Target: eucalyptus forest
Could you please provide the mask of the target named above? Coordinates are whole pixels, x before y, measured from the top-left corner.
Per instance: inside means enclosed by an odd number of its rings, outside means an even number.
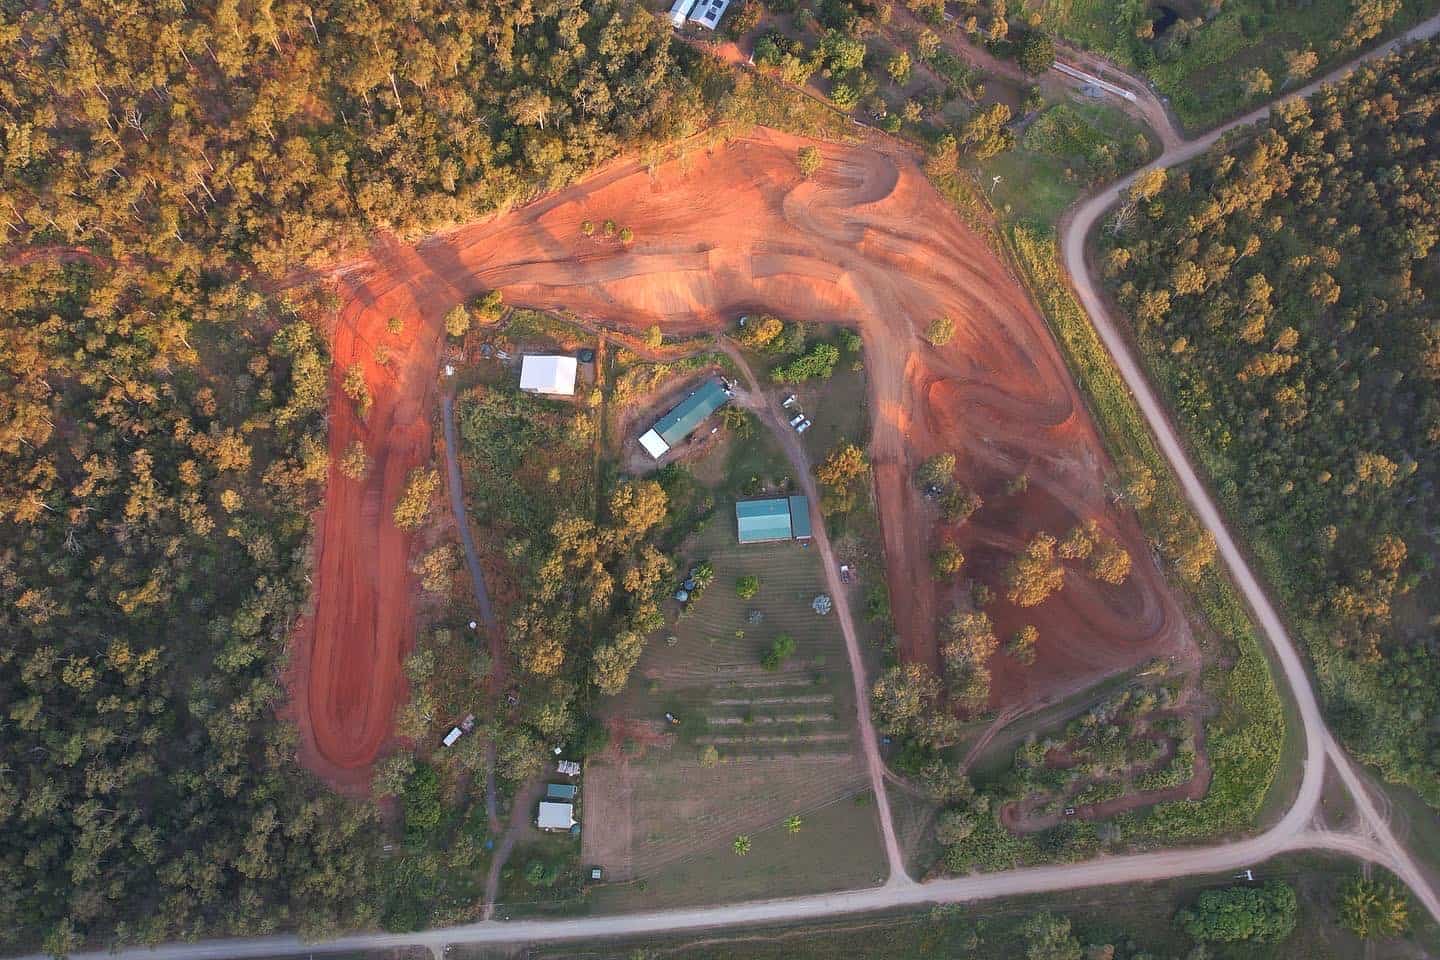
[[[0,210],[6,254],[0,306],[0,696],[0,944],[40,944],[58,954],[88,941],[154,942],[179,937],[374,925],[375,807],[343,802],[297,772],[293,728],[275,720],[287,633],[304,600],[309,521],[327,475],[324,414],[330,367],[324,333],[337,305],[305,285],[304,266],[335,258],[378,231],[406,236],[473,217],[574,178],[620,150],[693,132],[707,109],[661,22],[630,4],[610,2],[374,3],[78,2],[0,8]]]
[[[1139,345],[1231,514],[1243,526],[1269,580],[1279,590],[1314,659],[1326,708],[1345,743],[1391,779],[1411,784],[1433,804],[1440,803],[1440,739],[1432,721],[1440,707],[1440,670],[1435,651],[1440,614],[1434,580],[1436,483],[1440,480],[1440,318],[1430,296],[1440,285],[1435,252],[1440,226],[1440,51],[1432,41],[1379,61],[1307,101],[1285,100],[1257,134],[1213,151],[1194,166],[1142,175],[1108,226],[1101,255],[1112,292],[1132,318]]]

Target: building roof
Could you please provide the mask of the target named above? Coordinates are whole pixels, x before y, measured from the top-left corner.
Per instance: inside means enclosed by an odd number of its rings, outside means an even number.
[[[639,442],[650,455],[657,460],[669,450],[669,446],[653,428],[640,436]]]
[[[695,22],[714,30],[729,4],[729,0],[700,0],[690,15],[691,22]]]
[[[573,804],[566,802],[541,801],[538,809],[537,826],[542,829],[569,830],[575,823],[573,815]]]
[[[790,539],[792,535],[791,513],[788,501],[784,497],[758,500],[737,501],[735,506],[739,542],[744,543],[754,543]]]
[[[576,797],[578,791],[576,786],[572,784],[566,784],[548,783],[546,791],[546,800],[571,801]]]
[[[570,396],[574,394],[577,368],[577,360],[572,356],[527,355],[522,358],[520,385],[521,390],[546,394]]]
[[[674,26],[678,27],[682,26],[689,15],[691,10],[696,5],[696,0],[675,0],[670,11],[670,17]]]
[[[706,381],[654,424],[653,431],[670,447],[674,447],[688,436],[712,413],[727,402],[729,397],[723,385],[713,379]]]
[[[808,498],[800,495],[793,495],[788,498],[791,525],[794,538],[799,539],[810,539],[812,535],[811,519],[809,509]]]

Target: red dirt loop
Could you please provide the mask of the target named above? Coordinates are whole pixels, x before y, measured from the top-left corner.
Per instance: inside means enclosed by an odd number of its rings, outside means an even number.
[[[322,532],[315,621],[296,673],[309,679],[295,688],[310,765],[332,779],[358,776],[383,746],[394,707],[405,696],[399,664],[411,632],[404,538],[387,516],[407,470],[429,456],[428,414],[439,352],[439,317],[459,299],[499,287],[510,304],[572,311],[585,320],[636,332],[656,322],[671,333],[729,328],[737,314],[764,309],[790,319],[852,325],[864,335],[874,423],[871,444],[896,624],[904,656],[938,665],[936,621],[954,602],[929,576],[938,519],[911,480],[915,467],[933,452],[955,452],[959,480],[982,495],[987,505],[952,535],[967,557],[966,573],[1003,593],[1000,570],[1029,535],[1042,529],[1061,537],[1078,520],[1092,518],[1127,547],[1136,562],[1127,584],[1108,587],[1073,569],[1062,591],[1035,609],[1019,610],[1000,599],[988,609],[1002,638],[1026,623],[1039,627],[1038,662],[1027,669],[1002,654],[993,658],[993,705],[1035,704],[1152,658],[1190,651],[1188,627],[1132,516],[1112,509],[1104,491],[1110,463],[1045,321],[999,259],[931,187],[909,154],[815,142],[825,161],[812,179],[800,178],[794,158],[804,140],[764,131],[651,168],[627,162],[504,216],[402,249],[386,249],[344,272],[346,302],[336,349],[337,373],[355,359],[365,364],[376,405],[367,422],[357,423],[342,395],[332,403],[331,454],[336,460],[353,437],[362,436],[377,464],[369,479],[355,484],[333,472]],[[375,366],[371,355],[391,315],[406,320],[405,346],[387,369]],[[956,337],[939,351],[919,335],[940,313],[955,319]],[[610,219],[633,230],[633,242],[582,234],[581,223]],[[1022,471],[1030,478],[1027,492],[1007,497],[1004,484]]]

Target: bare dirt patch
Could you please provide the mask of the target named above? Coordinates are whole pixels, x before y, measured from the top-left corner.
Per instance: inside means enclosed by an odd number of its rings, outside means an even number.
[[[388,370],[369,370],[377,403],[368,423],[355,422],[342,397],[333,407],[331,453],[363,433],[378,467],[363,485],[333,475],[324,523],[306,719],[316,729],[314,755],[346,770],[367,765],[384,740],[389,716],[403,693],[398,658],[408,638],[403,539],[383,514],[409,467],[423,459],[430,438],[421,408],[429,398],[439,350],[439,317],[460,298],[500,287],[509,303],[560,311],[634,333],[657,323],[669,334],[726,328],[736,315],[762,308],[789,318],[855,326],[864,334],[873,426],[871,445],[894,609],[904,657],[938,663],[935,623],[945,601],[929,576],[930,514],[910,479],[921,459],[942,449],[958,453],[960,481],[986,495],[1022,469],[1031,478],[1028,494],[985,507],[958,535],[981,580],[994,580],[1006,549],[1040,526],[1060,535],[1075,520],[1094,517],[1129,549],[1136,566],[1124,587],[1108,587],[1072,574],[1065,590],[1032,611],[990,608],[1001,634],[1029,622],[1040,628],[1039,662],[1029,669],[997,656],[992,703],[1040,702],[1056,687],[1068,688],[1188,648],[1188,628],[1132,517],[1110,509],[1103,481],[1112,468],[1043,318],[999,259],[930,186],[912,158],[898,149],[817,144],[825,162],[812,179],[801,179],[793,159],[802,139],[764,131],[654,168],[622,163],[514,213],[425,241],[411,250],[386,249],[344,273],[347,303],[336,351],[338,370],[366,350],[391,314],[403,317],[416,338]],[[581,234],[581,223],[609,218],[633,229],[632,243],[598,242]],[[942,312],[955,319],[958,334],[943,351],[926,345],[917,333]]]

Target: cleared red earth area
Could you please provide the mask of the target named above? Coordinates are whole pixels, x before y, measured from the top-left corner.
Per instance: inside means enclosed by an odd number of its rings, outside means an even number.
[[[323,773],[364,770],[385,741],[390,717],[404,693],[399,665],[411,631],[405,539],[387,517],[406,472],[429,454],[428,409],[438,360],[440,315],[462,298],[499,287],[510,304],[572,311],[587,320],[635,331],[658,322],[668,333],[728,328],[740,312],[764,310],[792,319],[853,325],[864,335],[874,423],[871,447],[896,623],[905,657],[939,665],[936,620],[954,601],[929,576],[937,513],[911,480],[916,466],[933,452],[954,452],[959,480],[982,495],[987,505],[952,535],[967,557],[966,574],[994,586],[1001,598],[988,609],[1002,638],[1026,623],[1039,627],[1038,662],[1027,668],[1000,654],[993,659],[993,705],[1012,707],[1044,701],[1156,656],[1188,651],[1189,630],[1132,517],[1110,508],[1104,480],[1113,470],[1044,321],[1000,260],[929,185],[911,156],[819,143],[825,164],[811,180],[800,178],[793,157],[804,140],[766,131],[651,168],[625,163],[505,216],[403,249],[387,249],[343,272],[346,301],[336,349],[338,371],[355,360],[365,363],[376,406],[363,425],[340,394],[332,405],[331,452],[336,461],[354,436],[364,438],[377,466],[362,484],[333,474],[322,528],[316,614],[297,674],[307,678],[296,694],[312,763]],[[1078,521],[1093,518],[1131,551],[1135,568],[1124,586],[1108,586],[1072,570],[1063,590],[1036,608],[1020,610],[1003,601],[1002,569],[1031,533],[1044,529],[1060,537]],[[384,369],[370,357],[390,315],[405,319],[409,345]],[[953,317],[958,333],[939,351],[918,335],[941,313]],[[582,234],[581,223],[611,220],[634,231],[632,243]],[[1030,480],[1025,493],[1005,495],[1005,483],[1023,471]]]

